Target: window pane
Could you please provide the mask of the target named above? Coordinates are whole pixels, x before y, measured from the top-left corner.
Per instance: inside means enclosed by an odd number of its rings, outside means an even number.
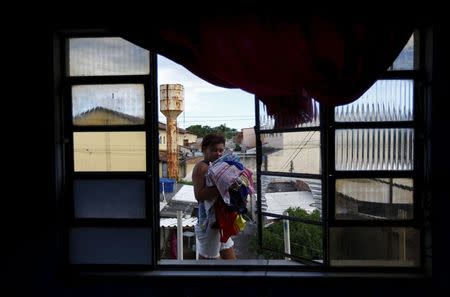
[[[336,180],[336,194],[335,198],[336,206],[336,219],[390,219],[394,220],[409,219],[413,218],[413,179],[372,178],[374,179],[342,179]]]
[[[330,264],[333,266],[392,266],[407,267],[420,265],[420,234],[418,230],[412,228],[390,227],[386,228],[376,227],[348,227],[344,228],[330,228]]]
[[[262,211],[281,215],[290,208],[303,210],[307,214],[311,214],[316,211],[318,212],[320,220],[322,207],[322,185],[320,179],[309,179],[288,177],[261,175],[261,197]],[[297,213],[290,213],[291,216],[297,216]]]
[[[151,229],[145,228],[73,228],[70,232],[70,260],[71,264],[151,264]]]
[[[137,46],[121,38],[114,37],[112,38],[75,38],[69,39],[69,76],[95,76],[118,75],[142,75],[149,74],[149,53],[147,50]]]
[[[135,84],[118,84],[116,85],[81,85],[72,87],[72,105],[73,123],[75,126],[94,125],[139,125],[144,124],[144,112],[145,108],[144,93],[144,89],[143,85]]]
[[[275,125],[275,120],[273,116],[274,115],[269,115],[266,105],[261,101],[259,101],[259,108],[260,126],[260,130],[264,130],[273,129]],[[302,124],[296,126],[296,128],[301,127],[313,127],[318,126],[320,125],[319,108],[319,104],[318,102],[313,100],[313,107],[312,105],[313,114],[310,122]],[[284,127],[280,127],[278,128],[282,128]]]
[[[413,80],[379,80],[358,99],[352,103],[335,108],[335,121],[340,122],[355,122],[360,121],[364,122],[385,121],[409,121],[413,120]]]
[[[323,259],[322,236],[322,226],[309,224],[290,220],[284,220],[276,218],[272,218],[263,226],[262,235],[262,247],[283,253],[284,252],[299,257],[321,262]],[[263,256],[267,259],[283,259],[285,256],[267,251],[262,251]],[[309,216],[304,217],[309,219]]]
[[[145,184],[144,180],[121,180],[116,179],[112,180],[74,180],[74,212],[76,218],[145,218]]]
[[[74,171],[146,171],[146,151],[145,132],[74,132]]]
[[[269,133],[262,134],[260,135],[262,144],[262,156],[263,160],[261,170],[266,171],[301,173],[319,174],[321,161],[320,154],[320,131],[308,131],[306,132]]]
[[[390,129],[356,129],[336,130],[335,139],[335,164],[336,170],[412,170],[414,158],[414,129],[392,128]]]
[[[390,70],[413,70],[414,68],[414,35],[413,33],[405,46],[399,55],[396,59],[393,64],[389,69]]]

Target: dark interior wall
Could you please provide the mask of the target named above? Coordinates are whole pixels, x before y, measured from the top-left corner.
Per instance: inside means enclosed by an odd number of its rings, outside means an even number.
[[[7,253],[4,258],[7,264],[6,284],[14,290],[51,286],[55,277],[55,256],[56,249],[54,233],[55,223],[55,204],[52,192],[52,184],[53,166],[51,157],[53,140],[52,103],[52,54],[50,48],[51,35],[49,29],[41,25],[27,27],[8,28],[5,39],[6,43],[3,68],[7,83],[2,84],[6,93],[4,98],[8,107],[4,111],[6,142],[9,155],[4,160],[6,177],[4,191],[11,194],[2,196],[6,198],[2,206],[5,232],[7,240]]]
[[[69,284],[63,282],[57,272],[56,209],[54,187],[55,164],[54,159],[54,150],[53,57],[52,39],[53,25],[35,23],[25,29],[19,28],[9,30],[5,37],[7,41],[4,72],[7,78],[5,85],[7,102],[4,108],[4,128],[6,140],[3,147],[6,151],[4,162],[5,184],[2,205],[7,252],[5,256],[6,266],[6,284],[17,295],[29,294],[47,296],[176,296],[290,296],[307,293],[318,295],[346,295],[370,291],[374,296],[395,294],[399,296],[416,295],[426,296],[426,290],[431,289],[429,281],[382,279],[368,279],[363,281],[352,278],[328,279],[294,279],[270,281],[252,278],[238,279],[217,278],[208,279],[130,280],[125,279],[96,281],[92,280]],[[447,33],[440,24],[436,23],[434,32],[435,46],[432,53],[434,62],[432,87],[433,97],[431,108],[431,156],[433,211],[432,215],[433,245],[433,287],[446,287],[449,266],[448,253],[450,246],[446,241],[450,192],[446,186],[450,166],[447,152],[448,118],[448,75],[446,71],[450,51],[446,43]]]
[[[449,183],[450,173],[449,138],[450,116],[449,67],[450,48],[448,38],[448,30],[444,25],[444,20],[436,22],[433,33],[434,43],[432,54],[432,58],[433,64],[431,85],[432,99],[430,119],[431,119],[430,139],[431,143],[430,157],[431,159],[431,175],[430,175],[432,199],[432,211],[431,215],[432,233],[433,274],[439,282],[438,284],[449,288],[448,280],[450,264],[449,256],[450,248],[449,230],[450,192]]]

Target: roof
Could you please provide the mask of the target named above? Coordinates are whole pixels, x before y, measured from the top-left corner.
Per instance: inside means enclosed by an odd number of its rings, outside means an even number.
[[[318,203],[313,197],[313,194],[309,191],[290,191],[288,192],[281,192],[265,193],[265,204],[263,201],[262,209],[263,211],[282,215],[284,211],[290,207],[295,208],[300,208],[305,210],[309,213],[313,212],[317,208],[313,205]],[[194,195],[194,189],[192,185],[183,185],[172,198],[169,204],[173,207],[177,204],[183,208],[182,205],[196,205],[197,201]]]
[[[193,214],[194,210],[198,203],[195,199],[193,192],[193,185],[186,185],[175,183],[174,187],[174,191],[170,193],[166,193],[166,200],[169,202],[162,209],[160,203],[160,212],[161,218],[176,218],[177,214],[177,211],[181,211],[184,215],[189,215]],[[160,199],[162,198],[162,194],[160,194]]]
[[[177,218],[160,218],[160,227],[169,228],[176,228],[177,226]],[[185,227],[193,227],[197,222],[197,218],[195,217],[183,217],[182,220],[182,226]]]
[[[182,202],[188,203],[192,203],[197,204],[197,200],[195,198],[194,193],[194,189],[193,185],[183,185],[177,193],[172,197],[171,201]]]
[[[311,213],[318,208],[311,206],[318,202],[313,199],[312,193],[308,191],[291,191],[289,192],[283,192],[265,193],[265,199],[266,205],[262,205],[262,211],[282,215],[284,211],[291,207],[294,208],[300,208],[305,210],[309,213]]]
[[[90,109],[77,115],[74,117],[74,121],[84,118],[88,117],[89,116],[95,112],[99,112],[99,111],[111,114],[119,117],[134,123],[141,123],[144,119],[117,111],[107,108],[99,106]]]

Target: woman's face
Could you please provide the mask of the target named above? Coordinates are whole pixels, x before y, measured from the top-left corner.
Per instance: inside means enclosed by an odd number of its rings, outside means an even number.
[[[205,161],[212,162],[216,160],[220,157],[222,156],[224,149],[224,144],[220,143],[218,144],[212,144],[207,147],[204,152]]]

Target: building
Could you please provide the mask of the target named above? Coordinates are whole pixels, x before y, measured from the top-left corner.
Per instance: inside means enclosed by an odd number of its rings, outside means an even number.
[[[178,140],[177,142],[179,146],[182,146],[190,148],[192,145],[196,143],[198,136],[184,129],[180,128],[178,128]],[[161,122],[158,123],[159,139],[159,150],[162,151],[166,151],[167,149],[166,144],[167,146],[166,138],[167,140],[166,131],[166,124],[165,124]]]
[[[74,134],[74,140],[75,148],[74,165],[76,171],[85,171],[100,170],[104,169],[108,171],[137,171],[145,169],[145,139],[142,134],[136,133],[93,132],[88,134],[80,133]],[[74,117],[73,124],[77,126],[98,125],[106,124],[109,125],[130,125],[143,123],[143,119],[131,116],[127,114],[102,107],[96,107],[79,114]],[[183,129],[179,129],[178,139],[180,164],[180,178],[184,178],[193,168],[192,162],[196,161],[191,150],[191,145],[196,143],[197,136]],[[166,134],[166,125],[160,122],[159,125],[159,171],[161,177],[167,177]],[[124,156],[123,147],[123,143],[133,143],[133,155],[128,156]]]
[[[179,159],[179,177],[183,179],[191,172],[193,168],[192,164],[196,159],[194,156],[193,151],[195,150],[195,146],[197,142],[197,135],[189,132],[182,128],[178,128],[178,137]],[[158,123],[159,141],[159,177],[167,177],[167,145],[166,124],[160,122]]]
[[[242,133],[242,138],[241,147],[246,149],[250,149],[255,147],[256,145],[256,139],[254,129],[253,127],[249,128],[243,128],[241,129]]]
[[[92,132],[88,133],[74,133],[74,167],[75,171],[134,171],[145,170],[146,159],[145,152],[145,134],[137,132],[124,133],[116,132]],[[74,116],[73,125],[78,126],[101,125],[124,125],[143,124],[143,119],[129,115],[103,107],[96,107]]]

